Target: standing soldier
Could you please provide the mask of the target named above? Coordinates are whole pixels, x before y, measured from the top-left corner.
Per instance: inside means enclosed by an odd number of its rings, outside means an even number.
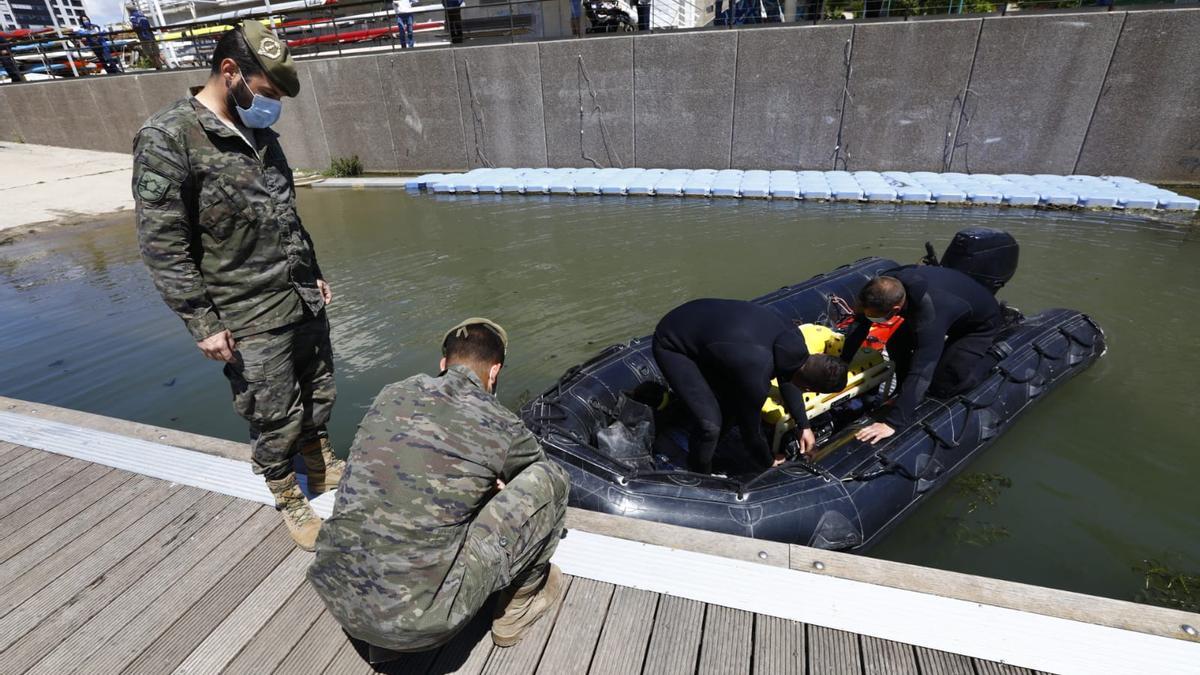
[[[334,456],[325,428],[336,396],[326,307],[333,297],[317,263],[311,240],[297,215],[292,174],[272,126],[279,117],[282,95],[294,97],[300,92],[297,71],[285,44],[259,22],[250,21],[224,34],[216,46],[207,84],[149,118],[135,138],[133,183],[140,251],[165,302],[178,314],[206,357],[223,362],[237,412],[249,422],[254,471],[264,476],[295,542],[311,551],[321,524],[299,487],[291,465],[298,448],[306,466],[310,493],[317,494],[337,484],[345,464]]]
[[[350,635],[370,644],[373,664],[386,659],[386,651],[424,651],[445,643],[475,615],[493,592],[502,592],[491,633],[496,646],[514,646],[533,623],[556,607],[562,590],[562,573],[549,562],[562,531],[568,488],[565,472],[546,457],[536,438],[513,413],[499,404],[494,394],[507,346],[507,334],[488,319],[472,318],[452,327],[442,340],[441,376],[417,375],[384,388],[365,415],[351,449],[348,467],[331,516],[321,533],[308,577],[331,613]]]

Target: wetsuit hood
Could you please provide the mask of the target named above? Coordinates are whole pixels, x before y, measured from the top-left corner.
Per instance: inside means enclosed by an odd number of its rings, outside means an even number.
[[[774,368],[776,377],[781,383],[791,379],[795,373],[810,356],[805,339],[798,329],[790,328],[777,336],[773,345]]]

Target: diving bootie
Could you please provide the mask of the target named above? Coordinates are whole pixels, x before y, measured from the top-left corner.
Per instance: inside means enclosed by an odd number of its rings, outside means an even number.
[[[562,596],[563,575],[556,565],[550,564],[547,572],[540,582],[519,588],[512,592],[511,596],[506,592],[501,595],[497,614],[492,623],[491,633],[494,644],[500,647],[508,647],[518,644],[529,628],[540,618],[554,609]]]
[[[307,469],[307,483],[309,493],[315,496],[337,487],[344,472],[346,465],[345,461],[338,458],[333,454],[332,446],[328,438],[324,436],[307,441],[301,446],[300,453]]]
[[[315,551],[315,542],[323,521],[315,513],[299,487],[294,474],[289,474],[286,478],[275,480],[266,480],[267,484],[275,499],[277,511],[281,513],[291,536],[297,545],[307,551]]]

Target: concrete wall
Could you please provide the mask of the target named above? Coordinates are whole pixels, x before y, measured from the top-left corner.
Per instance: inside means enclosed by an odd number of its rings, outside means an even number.
[[[1122,12],[1045,13],[1022,16],[852,23],[610,37],[493,46],[431,49],[301,62],[302,95],[286,102],[279,130],[293,165],[324,169],[332,158],[358,154],[369,171],[455,170],[478,166],[619,166],[711,168],[884,169],[1115,174],[1162,182],[1200,182],[1200,8]],[[126,152],[140,121],[205,79],[205,71],[184,71],[0,87],[0,139]]]

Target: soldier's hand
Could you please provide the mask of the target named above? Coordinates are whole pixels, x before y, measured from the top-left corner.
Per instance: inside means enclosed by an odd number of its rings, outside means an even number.
[[[816,438],[810,427],[797,431],[797,436],[799,443],[800,453],[804,456],[809,456],[816,446]]]
[[[495,484],[496,482],[496,487],[497,491],[501,491],[502,490],[506,487],[506,483],[500,479],[496,479]]]
[[[331,288],[327,282],[322,279],[318,279],[316,283],[326,306],[331,305],[333,298]]]
[[[225,330],[208,337],[198,342],[197,346],[207,358],[214,360],[225,362],[232,362],[234,359],[234,352],[236,348],[236,344],[230,330]]]

